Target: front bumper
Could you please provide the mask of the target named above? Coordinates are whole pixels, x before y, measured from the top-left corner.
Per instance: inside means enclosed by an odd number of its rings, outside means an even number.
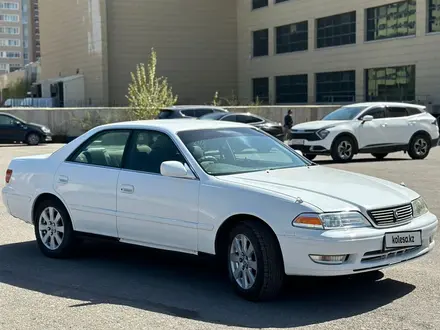
[[[45,142],[51,142],[52,140],[52,135],[48,134],[47,136],[46,134],[43,138]]]
[[[279,240],[284,262],[286,275],[317,276],[332,276],[347,275],[381,269],[418,258],[430,252],[434,247],[435,243],[434,238],[438,225],[438,221],[435,215],[431,213],[427,213],[408,224],[401,226],[389,228],[367,228],[348,230],[334,230],[324,231],[308,229],[297,229],[294,234],[277,235]],[[421,229],[422,241],[422,246],[414,248],[404,248],[384,250],[384,239],[385,233],[395,232],[416,231]],[[347,260],[341,264],[319,264],[310,259],[309,255],[348,255]]]

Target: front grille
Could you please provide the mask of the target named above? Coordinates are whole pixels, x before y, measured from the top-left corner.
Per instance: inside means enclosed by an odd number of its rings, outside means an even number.
[[[382,227],[389,227],[405,223],[410,221],[413,217],[413,210],[411,204],[404,205],[392,208],[387,208],[369,211],[369,215],[376,225]]]
[[[292,139],[304,139],[308,141],[315,141],[320,140],[319,136],[316,134],[317,130],[295,130],[295,129],[291,131]]]

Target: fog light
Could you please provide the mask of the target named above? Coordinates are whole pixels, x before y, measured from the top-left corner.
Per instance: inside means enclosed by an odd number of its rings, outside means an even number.
[[[309,256],[314,262],[324,264],[341,264],[345,262],[347,260],[348,256],[349,255],[309,255]]]

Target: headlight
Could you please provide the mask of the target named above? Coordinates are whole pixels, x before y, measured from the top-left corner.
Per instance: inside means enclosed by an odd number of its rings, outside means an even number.
[[[356,228],[371,227],[370,223],[361,213],[354,211],[344,212],[324,213],[320,214],[314,213],[303,213],[298,216],[293,220],[292,225],[297,227],[317,229],[343,229]]]
[[[318,131],[317,134],[321,139],[325,139],[328,135],[330,132],[326,129],[325,129]]]
[[[413,217],[415,218],[423,215],[429,211],[426,203],[422,197],[420,197],[415,200],[412,201]]]
[[[42,131],[46,133],[50,133],[50,129],[44,126],[42,127]]]

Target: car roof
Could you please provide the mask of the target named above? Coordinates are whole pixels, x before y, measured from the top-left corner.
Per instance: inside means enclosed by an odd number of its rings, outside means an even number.
[[[227,111],[226,109],[221,107],[208,105],[175,105],[177,106],[164,107],[160,109],[163,110],[168,110],[175,111],[189,109],[210,109],[222,111]]]
[[[251,127],[246,124],[224,121],[202,120],[194,120],[172,119],[162,120],[158,119],[156,120],[149,120],[131,121],[108,124],[99,126],[100,128],[111,129],[154,129],[174,133],[191,130],[210,129],[237,128],[242,127]]]
[[[425,109],[426,107],[422,105],[414,104],[399,102],[365,102],[363,103],[356,103],[348,105],[343,106],[345,107],[354,106],[361,106],[365,107],[376,106],[403,106],[414,107],[420,109]]]

